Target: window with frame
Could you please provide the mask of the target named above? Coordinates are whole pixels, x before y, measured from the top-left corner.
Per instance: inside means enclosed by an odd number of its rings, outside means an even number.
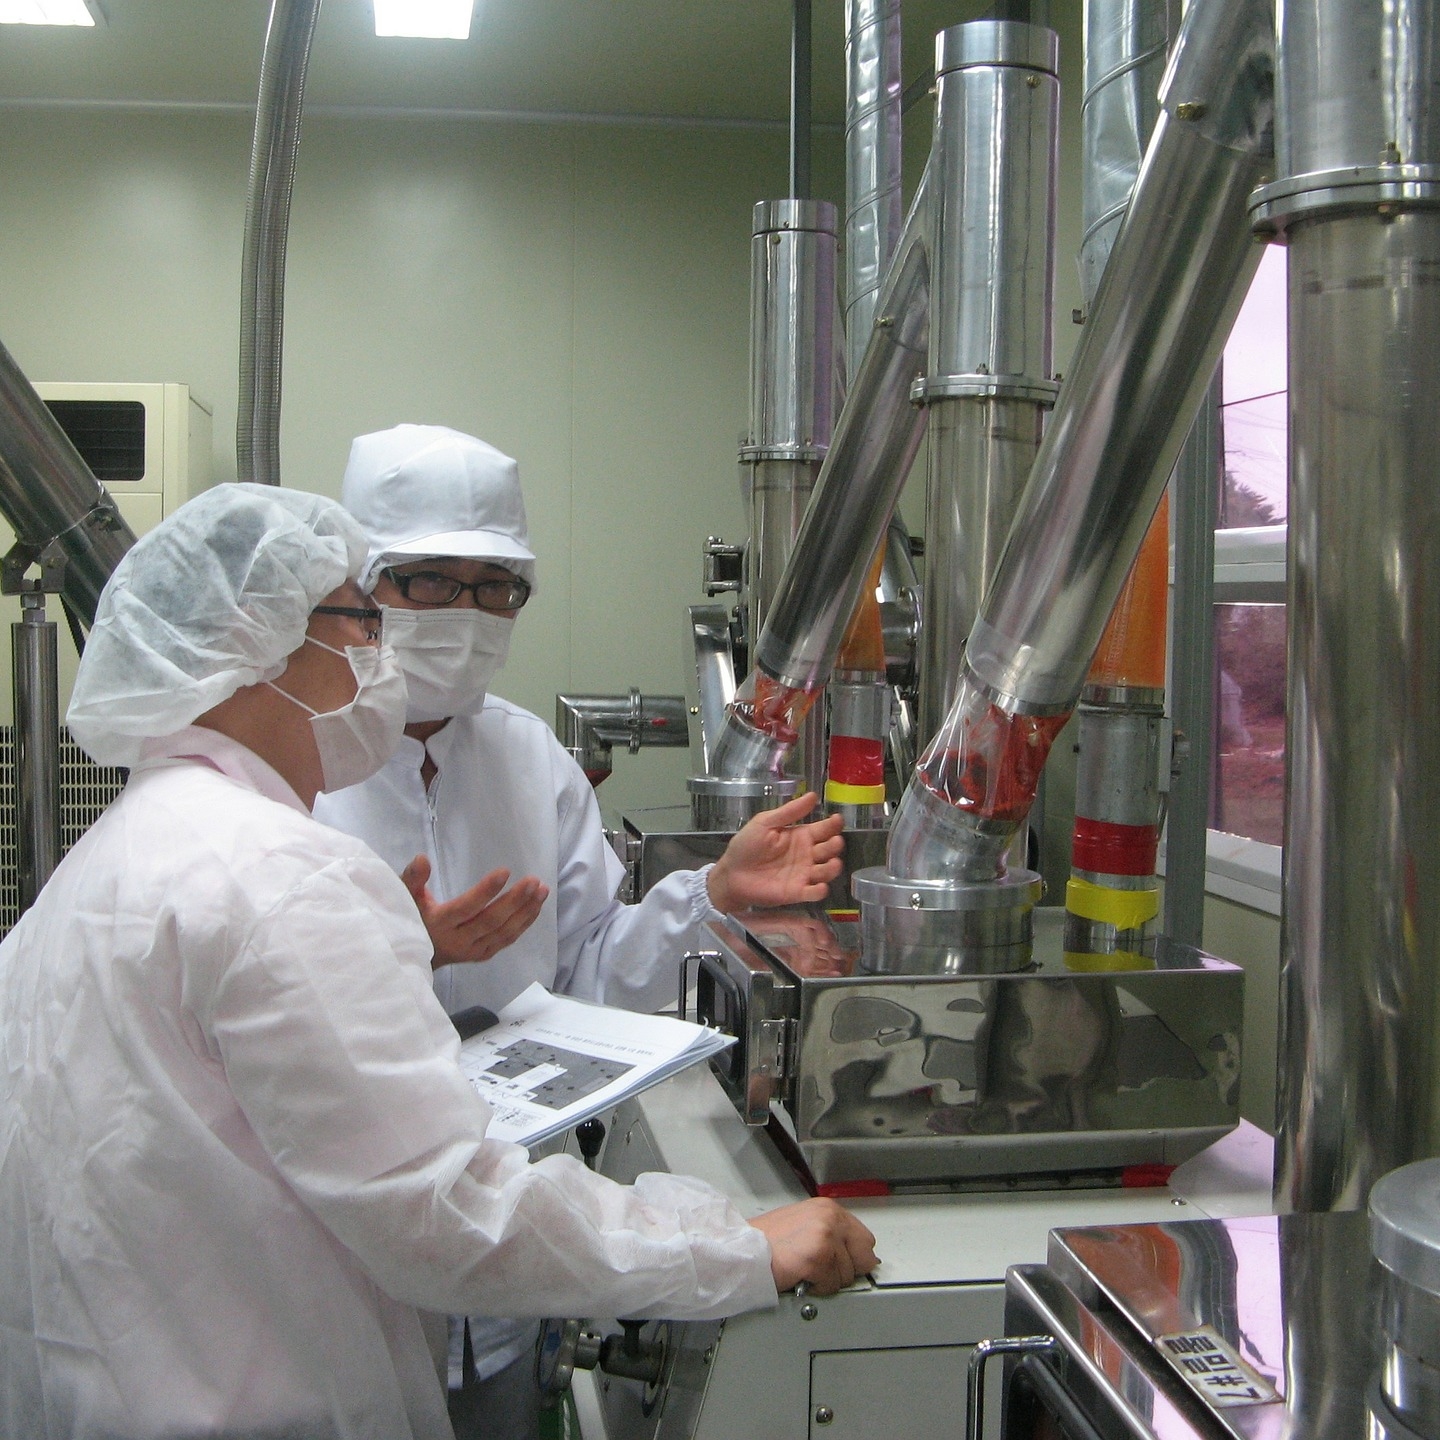
[[[1286,251],[1271,245],[1266,251],[1226,347],[1222,371],[1224,474],[1215,544],[1214,597],[1214,697],[1206,889],[1274,914],[1280,910],[1280,848],[1283,836],[1286,663],[1285,558],[1287,490]]]

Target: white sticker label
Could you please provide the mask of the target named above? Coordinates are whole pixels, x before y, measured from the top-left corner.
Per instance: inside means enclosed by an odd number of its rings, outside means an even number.
[[[1155,1342],[1163,1355],[1187,1383],[1213,1408],[1227,1408],[1273,1402],[1280,1398],[1274,1387],[1240,1358],[1211,1326],[1203,1326],[1192,1330],[1158,1337]]]

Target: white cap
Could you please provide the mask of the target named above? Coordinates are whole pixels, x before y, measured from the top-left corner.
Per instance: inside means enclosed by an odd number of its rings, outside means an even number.
[[[444,426],[403,424],[388,430],[360,436],[353,441],[342,485],[342,502],[366,533],[370,551],[359,581],[364,589],[372,589],[376,575],[387,562],[426,557],[456,557],[492,561],[512,570],[535,589],[535,557],[531,549],[516,461],[478,439]]]
[[[243,687],[276,677],[303,641],[313,607],[347,579],[357,577],[365,555],[365,540],[358,526],[334,500],[309,493],[256,484],[225,483],[198,495],[145,535],[124,555],[104,588],[78,670],[66,721],[79,744],[101,765],[135,765],[145,740],[174,734]]]

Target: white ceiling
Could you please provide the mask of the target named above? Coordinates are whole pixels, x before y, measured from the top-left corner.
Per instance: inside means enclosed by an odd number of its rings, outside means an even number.
[[[376,39],[368,0],[324,0],[311,56],[305,103],[316,108],[363,106],[702,118],[783,123],[789,114],[790,0],[479,0],[469,42]],[[254,104],[270,0],[99,0],[109,23],[89,31],[5,25],[0,31],[0,102],[94,101],[176,105]],[[813,118],[818,125],[843,121],[843,0],[813,0]],[[930,68],[936,30],[987,13],[981,0],[903,0],[904,74],[907,83]]]

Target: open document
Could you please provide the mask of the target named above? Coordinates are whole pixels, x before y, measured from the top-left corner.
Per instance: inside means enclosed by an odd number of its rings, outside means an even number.
[[[534,1146],[734,1043],[734,1036],[675,1018],[640,1014],[551,994],[536,982],[501,1011],[495,1024],[462,1042],[460,1068],[494,1112],[488,1135],[525,1146]]]

